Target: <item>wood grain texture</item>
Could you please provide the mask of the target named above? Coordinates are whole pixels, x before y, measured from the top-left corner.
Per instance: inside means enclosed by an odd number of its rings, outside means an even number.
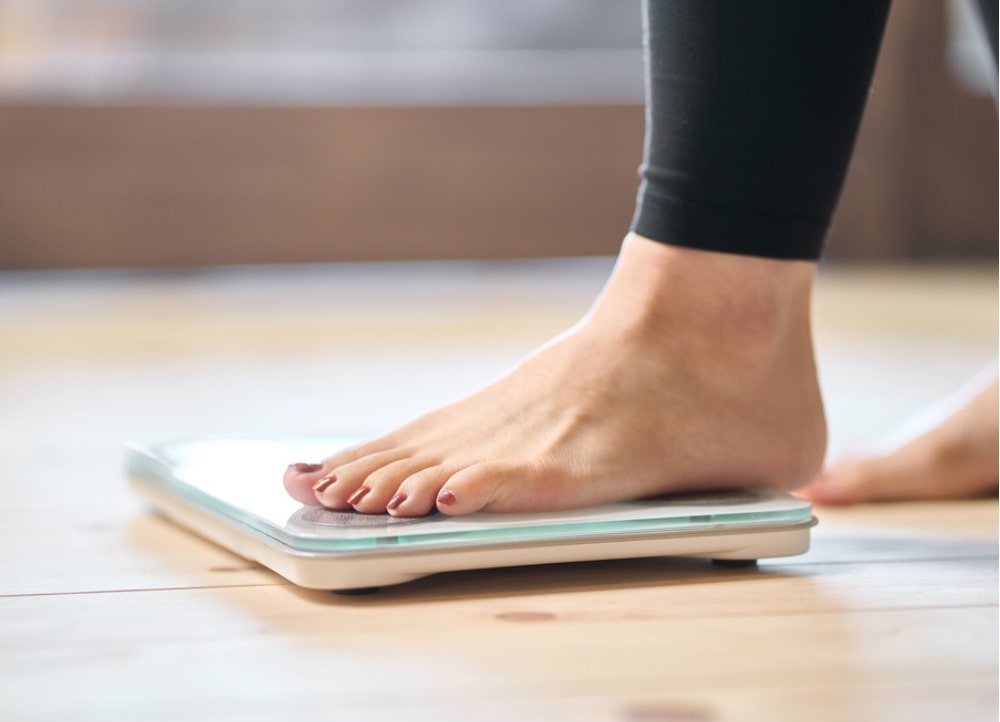
[[[564,261],[511,266],[322,267],[177,275],[0,275],[0,591],[0,719],[30,722],[76,720],[264,720],[315,717],[351,720],[738,721],[987,721],[997,716],[997,499],[819,510],[812,549],[800,557],[764,561],[757,570],[720,569],[696,560],[651,559],[443,574],[360,598],[303,590],[154,516],[126,491],[120,467],[122,441],[230,431],[272,432],[389,425],[482,381],[582,311],[609,263]],[[993,274],[924,272],[839,273],[821,280],[817,302],[821,359],[829,386],[876,399],[871,407],[831,398],[831,427],[837,436],[887,420],[941,389],[940,370],[973,369],[995,352],[995,289]],[[852,323],[859,307],[875,317]],[[963,317],[949,324],[944,307]]]

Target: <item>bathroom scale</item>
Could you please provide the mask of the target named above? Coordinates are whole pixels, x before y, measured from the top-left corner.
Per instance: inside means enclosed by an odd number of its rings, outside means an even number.
[[[305,506],[287,496],[280,479],[289,462],[323,458],[337,449],[353,445],[353,440],[318,437],[228,437],[184,440],[158,444],[132,444],[126,448],[126,469],[132,488],[167,518],[243,557],[258,562],[301,587],[351,592],[398,584],[440,572],[512,566],[660,556],[700,557],[731,565],[754,564],[757,559],[795,555],[807,551],[813,519],[810,503],[779,490],[755,488],[660,497],[568,511],[524,514],[477,513],[465,516],[434,515],[418,518],[399,518]]]

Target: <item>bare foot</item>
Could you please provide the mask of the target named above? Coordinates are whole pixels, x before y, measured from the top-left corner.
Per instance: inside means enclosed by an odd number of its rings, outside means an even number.
[[[959,404],[951,403],[946,410],[936,410],[933,425],[921,424],[925,431],[905,436],[885,453],[860,460],[840,462],[822,474],[800,493],[814,502],[824,504],[848,504],[861,502],[961,498],[981,496],[997,492],[1000,433],[998,422],[998,384],[994,371],[985,386],[979,381],[973,394],[962,394]]]
[[[287,491],[302,503],[401,516],[421,516],[437,509],[444,513],[552,511],[647,496],[665,492],[753,485],[793,488],[813,478],[823,459],[826,431],[812,348],[809,305],[816,264],[708,252],[669,246],[630,234],[609,282],[584,320],[480,392],[420,418],[376,440],[330,456],[318,470],[304,463],[289,467],[284,480]]]

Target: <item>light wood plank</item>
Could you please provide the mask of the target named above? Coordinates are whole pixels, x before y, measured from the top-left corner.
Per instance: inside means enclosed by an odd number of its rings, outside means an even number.
[[[120,286],[37,284],[0,297],[0,527],[0,720],[259,720],[317,715],[355,720],[712,720],[995,720],[997,716],[997,500],[821,509],[810,552],[797,558],[764,561],[759,570],[722,570],[697,561],[654,559],[438,575],[361,599],[301,590],[151,515],[127,492],[119,465],[123,440],[243,430],[273,432],[331,427],[331,404],[361,426],[388,425],[480,383],[579,312],[600,276],[594,266],[556,288],[543,273],[518,286],[514,272],[487,284],[470,277],[448,290],[447,274],[436,276],[441,293],[421,308],[401,275],[312,272],[295,296],[296,272],[268,281],[268,272],[236,279],[210,274],[203,283],[174,279]],[[983,298],[995,298],[995,278],[945,274],[929,286],[928,277],[890,274],[820,281],[819,315],[834,434],[865,433],[941,391],[939,363],[949,372],[974,366],[995,351],[996,307],[983,311]],[[888,312],[855,328],[851,309],[881,307]],[[948,353],[915,353],[941,338]],[[900,381],[893,370],[904,356],[912,375]],[[479,286],[479,305],[455,305]],[[847,403],[847,387],[871,403]],[[331,277],[346,286],[324,296]],[[894,314],[910,313],[893,334]],[[830,317],[840,304],[850,313]]]
[[[705,616],[685,619],[620,617],[598,623],[575,618],[528,625],[491,616],[453,615],[449,621],[430,626],[419,609],[407,608],[393,614],[354,612],[352,621],[317,607],[304,615],[289,607],[279,588],[154,592],[159,599],[124,610],[129,594],[90,595],[83,615],[47,632],[57,637],[55,645],[36,644],[4,655],[4,678],[14,691],[5,704],[36,704],[55,680],[64,680],[59,698],[44,701],[57,709],[98,707],[123,719],[176,697],[176,689],[184,690],[183,704],[212,715],[277,708],[291,700],[309,700],[313,709],[325,698],[343,709],[366,708],[387,695],[398,710],[448,700],[467,715],[472,705],[603,696],[625,701],[681,696],[706,706],[719,692],[755,690],[775,704],[774,690],[830,686],[853,691],[839,706],[843,716],[853,711],[869,686],[940,684],[974,681],[981,689],[996,681],[996,608],[937,609],[839,612],[804,615],[777,614],[753,619]],[[163,629],[163,614],[176,619],[170,629]],[[780,705],[770,711],[787,718]]]

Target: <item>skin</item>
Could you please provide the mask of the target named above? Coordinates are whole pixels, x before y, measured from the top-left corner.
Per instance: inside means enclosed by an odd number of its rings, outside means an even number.
[[[971,394],[967,393],[935,414],[931,425],[921,432],[904,436],[882,453],[859,459],[839,461],[799,493],[818,504],[841,505],[866,502],[968,498],[997,493],[1000,459],[1000,430],[998,422],[998,385],[995,373],[991,373],[986,381],[977,383]]]
[[[826,428],[813,353],[809,308],[817,264],[717,253],[671,246],[629,234],[609,281],[585,318],[496,381],[471,396],[430,413],[376,440],[335,453],[320,463],[291,465],[283,478],[288,493],[302,503],[400,516],[423,516],[435,510],[448,514],[555,511],[670,492],[766,484],[792,490],[817,476],[825,452]]]

